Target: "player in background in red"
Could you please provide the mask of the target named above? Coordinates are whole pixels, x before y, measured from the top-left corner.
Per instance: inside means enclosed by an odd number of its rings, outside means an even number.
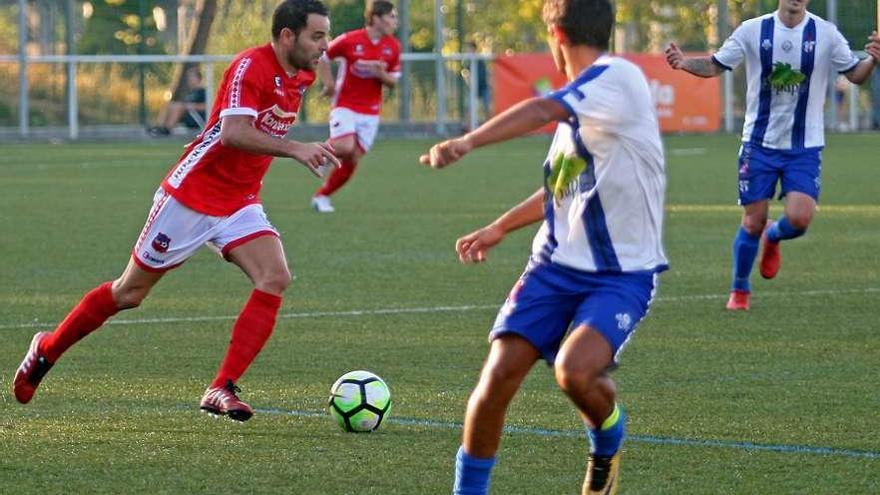
[[[13,390],[17,401],[28,404],[45,374],[69,347],[101,326],[106,320],[121,310],[137,307],[167,271],[181,264],[206,243],[216,248],[227,260],[237,265],[251,280],[255,287],[233,326],[229,348],[219,370],[201,400],[201,410],[243,422],[251,417],[254,410],[238,398],[236,383],[266,343],[273,329],[284,291],[292,280],[279,234],[268,221],[259,199],[260,184],[274,156],[295,159],[317,175],[320,167],[339,164],[330,146],[323,143],[303,143],[284,138],[296,118],[304,91],[315,81],[315,68],[328,46],[330,24],[326,6],[320,0],[284,0],[275,10],[272,21],[272,42],[240,52],[226,71],[205,130],[191,142],[161,184],[126,269],[117,280],[105,282],[87,293],[53,332],[37,332],[14,378]]]
[[[397,11],[391,2],[384,0],[367,0],[365,11],[366,28],[346,32],[333,40],[318,68],[318,74],[324,85],[324,96],[334,97],[329,119],[330,131],[330,141],[341,163],[315,193],[310,204],[317,212],[328,213],[335,211],[329,198],[351,178],[359,161],[370,149],[378,130],[382,99],[382,86],[394,87],[400,75],[400,43],[393,35],[398,25]],[[330,60],[339,60],[338,75],[335,82],[331,74]]]

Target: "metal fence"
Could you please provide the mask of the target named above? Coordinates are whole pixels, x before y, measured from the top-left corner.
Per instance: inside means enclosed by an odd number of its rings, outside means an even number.
[[[201,65],[208,97],[208,108],[222,71],[232,59],[233,55],[80,55],[0,56],[0,67],[10,67],[5,75],[18,74],[18,127],[0,125],[0,137],[61,137],[73,139],[111,134],[141,136],[151,117],[166,103],[168,89],[159,75],[169,73],[171,64],[196,63]],[[383,116],[388,123],[397,124],[398,132],[444,134],[464,128],[474,128],[490,111],[478,95],[480,71],[474,69],[478,63],[491,63],[493,56],[471,53],[440,56],[430,53],[410,53],[402,55],[403,75],[399,88],[388,95],[383,106]],[[330,104],[312,91],[303,108],[300,122],[325,124]],[[141,66],[149,66],[145,72],[147,83],[139,86],[133,83],[133,79],[121,75]],[[37,80],[41,89],[41,116],[34,124],[33,95]],[[97,110],[87,117],[83,115],[83,100],[88,101],[87,109]],[[66,118],[60,122],[58,109],[63,107]],[[146,105],[146,112],[137,110],[138,105]]]
[[[0,55],[0,139],[49,138],[75,139],[111,136],[128,137],[143,136],[169,98],[170,79],[176,65],[186,62],[201,64],[209,100],[224,69],[233,55],[67,55],[76,44],[74,35],[82,30],[83,16],[70,13],[90,3],[82,0],[0,0],[7,31],[0,32],[0,50],[11,54]],[[445,55],[436,52],[404,53],[403,75],[396,89],[386,93],[382,117],[384,134],[420,134],[447,135],[476,125],[491,115],[490,103],[479,89],[483,84],[491,94],[491,80],[479,81],[480,74],[491,74],[493,55],[469,53]],[[880,77],[875,77],[873,92],[867,87],[830,88],[825,122],[830,130],[858,130],[880,123]],[[811,6],[839,25],[857,50],[869,19],[865,19],[863,4],[844,0],[814,0]],[[723,130],[736,133],[743,119],[745,82],[742,69],[723,77]],[[329,102],[313,90],[306,97],[300,118],[300,129],[314,127],[325,131]],[[189,14],[179,11],[196,3],[190,0],[163,0],[167,5],[176,6],[174,26],[164,31],[169,51],[180,51]],[[724,36],[728,2],[718,0],[719,37],[704,48],[711,50]],[[443,45],[444,25],[435,14],[434,45]],[[773,9],[776,0],[763,0],[758,7],[761,12]],[[400,38],[409,38],[409,26],[402,22]],[[250,24],[243,21],[227,30],[245,30]],[[267,9],[275,1],[253,2]],[[487,71],[474,70],[477,63],[487,65]],[[402,7],[409,2],[398,0]]]

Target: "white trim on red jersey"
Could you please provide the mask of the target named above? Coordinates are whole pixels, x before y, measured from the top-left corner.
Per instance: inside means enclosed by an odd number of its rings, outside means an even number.
[[[176,189],[180,187],[186,177],[206,154],[213,148],[221,142],[220,137],[221,126],[219,122],[207,132],[203,133],[203,139],[201,143],[195,147],[177,163],[173,170],[167,176],[167,182],[172,188]]]

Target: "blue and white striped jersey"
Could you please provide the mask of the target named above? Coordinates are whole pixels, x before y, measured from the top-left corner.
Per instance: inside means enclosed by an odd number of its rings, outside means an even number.
[[[797,150],[824,146],[824,120],[823,109],[832,70],[842,73],[853,69],[860,62],[836,26],[809,12],[801,23],[793,28],[786,27],[779,18],[778,11],[743,22],[725,42],[713,58],[720,65],[731,70],[745,60],[747,81],[747,104],[742,141],[772,149]]]
[[[605,55],[601,57],[575,80],[550,96],[566,107],[570,115],[568,121],[560,123],[543,166],[545,181],[545,220],[533,242],[533,258],[538,261],[552,262],[586,272],[603,272],[663,271],[668,264],[662,245],[663,216],[666,180],[663,151],[656,112],[646,78],[638,67],[625,59]]]

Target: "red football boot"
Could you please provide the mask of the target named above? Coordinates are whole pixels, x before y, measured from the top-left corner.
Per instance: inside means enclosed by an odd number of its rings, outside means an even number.
[[[23,404],[27,404],[32,398],[41,381],[45,375],[51,368],[54,364],[47,361],[45,357],[39,354],[39,343],[48,336],[51,332],[38,332],[33,338],[27,353],[15,374],[13,382],[13,391],[17,401]]]
[[[726,305],[726,309],[731,311],[748,310],[750,306],[750,292],[738,290],[731,291],[729,299]]]
[[[763,248],[760,263],[760,273],[763,278],[768,279],[774,278],[777,274],[781,265],[781,253],[779,241],[775,242],[770,241],[767,237],[767,230],[765,229],[762,239]]]
[[[200,409],[205,412],[214,415],[220,416],[227,415],[231,419],[237,421],[247,421],[253,414],[253,409],[247,404],[240,400],[236,394],[241,390],[237,387],[230,379],[225,386],[219,387],[208,388],[201,400]]]

